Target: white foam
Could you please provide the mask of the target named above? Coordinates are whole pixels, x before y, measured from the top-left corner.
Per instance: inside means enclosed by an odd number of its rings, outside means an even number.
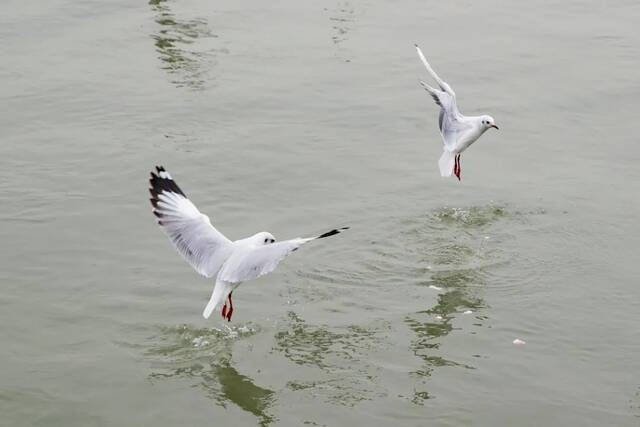
[[[513,340],[513,344],[516,345],[525,345],[526,343],[525,341],[517,338]]]
[[[439,291],[443,289],[442,288],[434,285],[429,285],[429,288],[432,289]]]
[[[464,314],[470,314],[474,313],[470,310],[467,310],[462,313]]]
[[[194,345],[194,347],[202,347],[207,345],[210,343],[202,336],[200,336],[193,339],[192,342]]]

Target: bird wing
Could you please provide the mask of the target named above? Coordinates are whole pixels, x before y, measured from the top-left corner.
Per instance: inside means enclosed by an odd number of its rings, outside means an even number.
[[[157,221],[176,249],[182,256],[197,272],[206,277],[212,277],[217,274],[220,268],[232,251],[232,242],[212,226],[208,217],[201,213],[174,181],[169,173],[161,166],[157,166],[155,173],[151,172],[150,184],[151,202],[154,214],[158,219]]]
[[[471,130],[472,126],[458,115],[452,114],[441,108],[439,116],[439,126],[442,138],[445,146],[448,150],[452,151],[457,148],[459,142],[462,136]]]
[[[438,120],[440,132],[442,136],[445,147],[449,150],[454,150],[461,136],[471,129],[471,126],[459,112],[455,103],[455,99],[450,96],[447,92],[441,91],[433,88],[421,81],[422,86],[430,93],[437,105],[441,107]]]
[[[446,148],[451,151],[455,149],[460,137],[471,128],[470,124],[465,121],[457,106],[455,93],[451,87],[435,73],[423,54],[420,48],[415,45],[418,55],[429,73],[437,83],[441,90],[432,87],[423,81],[419,81],[423,87],[432,97],[437,105],[441,107],[439,115],[439,128]]]
[[[302,245],[310,241],[335,235],[348,228],[335,229],[318,236],[307,238],[298,238],[274,243],[262,246],[245,246],[237,248],[224,264],[217,277],[217,281],[222,281],[230,283],[238,283],[255,279],[273,271],[284,258],[292,252],[296,250]]]
[[[455,100],[456,94],[449,85],[437,75],[428,62],[425,57],[418,45],[415,45],[418,55],[423,63],[428,72],[434,79],[438,84],[442,91],[446,92],[448,94]]]

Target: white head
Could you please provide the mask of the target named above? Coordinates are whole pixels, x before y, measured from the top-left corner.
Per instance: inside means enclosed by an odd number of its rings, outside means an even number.
[[[483,126],[483,130],[487,131],[490,127],[491,128],[499,129],[494,120],[491,116],[487,115],[482,115],[484,116],[480,116],[481,125]]]
[[[276,241],[274,236],[271,233],[267,232],[260,232],[251,237],[251,239],[252,243],[258,246],[262,245],[266,245],[274,243]]]

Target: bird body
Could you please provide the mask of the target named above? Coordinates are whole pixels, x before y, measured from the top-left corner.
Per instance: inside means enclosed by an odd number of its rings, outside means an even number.
[[[454,174],[461,180],[460,155],[481,136],[489,127],[498,129],[493,118],[487,115],[477,116],[464,116],[457,107],[456,96],[451,86],[439,77],[431,67],[418,45],[415,45],[418,55],[428,72],[437,83],[440,89],[434,88],[423,81],[419,81],[423,87],[440,107],[439,120],[438,120],[440,132],[444,142],[443,153],[438,163],[442,177],[448,177]]]
[[[203,313],[203,317],[208,318],[218,305],[223,302],[222,316],[230,321],[233,310],[231,294],[241,283],[254,279],[273,271],[284,258],[305,243],[317,239],[328,237],[339,233],[348,227],[335,229],[321,235],[307,238],[298,238],[277,242],[271,233],[261,232],[247,238],[234,241],[229,240],[212,225],[209,217],[201,213],[174,181],[169,173],[159,165],[151,175],[150,184],[151,202],[157,221],[176,249],[197,272],[206,277],[216,277],[216,283],[210,299]],[[230,305],[227,310],[227,299]]]

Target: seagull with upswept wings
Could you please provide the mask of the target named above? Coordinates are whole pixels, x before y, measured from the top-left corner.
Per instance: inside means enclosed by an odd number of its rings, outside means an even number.
[[[438,162],[441,176],[449,177],[453,174],[461,181],[461,154],[486,131],[491,128],[499,129],[490,115],[472,116],[464,116],[457,108],[455,91],[435,73],[426,59],[420,48],[415,44],[417,53],[429,73],[439,86],[440,90],[432,87],[423,81],[419,81],[424,89],[429,93],[440,108],[439,119],[439,129],[444,142],[443,153]]]

